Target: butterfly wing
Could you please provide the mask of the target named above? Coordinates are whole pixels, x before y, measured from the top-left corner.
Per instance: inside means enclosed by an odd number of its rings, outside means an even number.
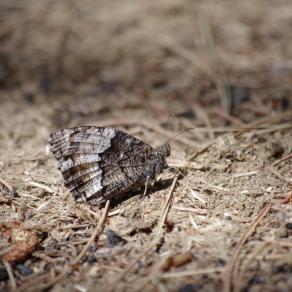
[[[143,165],[142,163],[146,153],[153,150],[151,146],[136,138],[129,135],[123,131],[111,128],[102,128],[90,126],[84,126],[82,127],[70,128],[59,130],[51,135],[49,141],[49,148],[58,161],[64,180],[65,185],[71,192],[76,200],[81,201],[89,201],[93,204],[98,204],[118,194],[126,191],[132,188],[140,178],[143,171]]]

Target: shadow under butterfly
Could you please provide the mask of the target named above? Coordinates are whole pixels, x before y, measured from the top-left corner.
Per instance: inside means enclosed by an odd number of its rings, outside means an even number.
[[[143,187],[147,186],[150,180],[152,180],[166,168],[168,167],[165,160],[170,154],[170,146],[167,142],[161,146],[154,148],[140,140],[120,130],[106,127],[83,126],[79,127],[62,129],[50,135],[49,142],[49,148],[57,160],[64,179],[64,183],[73,195],[76,200],[80,202],[87,202],[93,205],[98,205],[103,203],[109,199],[116,202],[124,199],[126,194],[130,192],[135,193]]]

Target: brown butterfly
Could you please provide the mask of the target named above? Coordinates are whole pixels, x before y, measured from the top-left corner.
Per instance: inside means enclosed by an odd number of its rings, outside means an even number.
[[[49,140],[49,148],[57,160],[64,179],[65,186],[69,189],[77,201],[87,201],[91,204],[96,205],[123,194],[132,190],[136,190],[145,185],[149,179],[153,179],[164,170],[167,166],[165,159],[170,155],[170,145],[167,143],[159,147],[155,148],[132,136],[123,131],[114,128],[87,126],[63,129],[51,134]]]

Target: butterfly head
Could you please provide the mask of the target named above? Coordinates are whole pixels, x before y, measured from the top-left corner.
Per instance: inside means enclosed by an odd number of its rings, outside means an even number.
[[[170,156],[170,145],[167,143],[164,144],[156,148],[155,151],[157,155],[163,157],[164,159],[169,156]]]
[[[153,178],[157,175],[161,173],[167,166],[165,159],[170,155],[170,145],[168,144],[163,144],[163,145],[156,148],[155,148],[153,152],[148,155],[147,160],[149,167],[149,176]]]

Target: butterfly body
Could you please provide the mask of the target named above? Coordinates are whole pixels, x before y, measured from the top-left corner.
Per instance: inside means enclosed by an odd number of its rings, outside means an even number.
[[[96,205],[102,203],[108,199],[115,198],[120,195],[129,191],[137,189],[145,184],[149,178],[153,179],[167,167],[165,158],[170,155],[170,148],[169,144],[165,144],[159,147],[154,148],[140,140],[120,130],[112,128],[105,128],[90,126],[63,129],[51,134],[49,141],[49,148],[57,160],[64,179],[64,183],[77,201],[87,201],[92,204]]]

